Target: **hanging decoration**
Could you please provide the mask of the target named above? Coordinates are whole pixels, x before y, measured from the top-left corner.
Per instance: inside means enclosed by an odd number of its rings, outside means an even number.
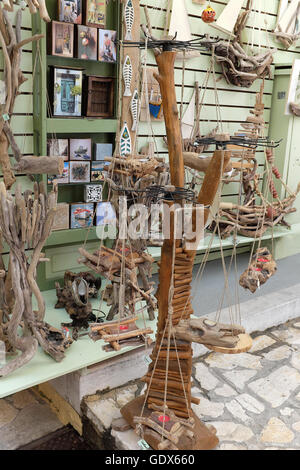
[[[131,91],[132,71],[132,64],[129,56],[128,54],[125,58],[123,69],[123,77],[125,86],[124,95],[122,96],[127,97],[133,96],[132,95]]]
[[[131,131],[134,132],[136,131],[137,127],[138,119],[139,101],[139,97],[137,89],[136,89],[133,94],[133,96],[131,102],[131,106],[130,106],[132,117],[132,126]]]
[[[278,20],[274,32],[272,33],[281,44],[287,49],[288,49],[294,45],[300,37],[300,4],[299,0],[292,0],[289,4],[287,0],[281,0],[278,11]]]
[[[205,10],[203,10],[201,18],[203,21],[204,22],[209,24],[215,22],[216,18],[216,13],[214,9],[209,5]]]
[[[220,41],[215,45],[211,45],[211,49],[216,62],[220,64],[222,69],[223,74],[228,84],[246,88],[250,88],[257,79],[261,79],[271,77],[271,65],[273,62],[273,55],[276,50],[269,49],[264,54],[248,55],[243,48],[243,44],[241,36],[247,22],[249,16],[252,10],[253,0],[248,0],[246,10],[241,13],[236,23],[233,34],[235,39],[228,41]]]
[[[120,143],[120,152],[121,156],[126,156],[131,154],[132,150],[132,145],[130,133],[128,127],[127,122],[125,122],[123,128],[121,132]]]
[[[132,29],[134,22],[134,8],[132,2],[132,0],[127,0],[127,2],[124,9],[124,13],[125,25],[126,29],[125,40],[127,40],[131,41],[132,39]]]

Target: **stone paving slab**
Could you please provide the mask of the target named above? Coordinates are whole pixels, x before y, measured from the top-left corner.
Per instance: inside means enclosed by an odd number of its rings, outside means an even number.
[[[64,426],[62,424],[46,403],[30,390],[26,390],[6,398],[0,400],[0,450],[13,450],[30,443],[55,431]]]
[[[261,450],[300,449],[300,318],[293,321],[258,334],[254,335],[253,347],[250,352],[238,355],[223,355],[209,352],[194,363],[193,372],[194,383],[192,395],[201,399],[200,405],[193,405],[193,409],[202,421],[215,427],[220,441],[219,450]],[[109,395],[94,396],[92,407],[87,403],[90,414],[98,407],[97,419],[106,433],[110,433],[110,426],[112,419],[107,420],[107,410],[111,408],[115,417],[119,416],[120,408],[116,398],[111,391]],[[132,429],[123,433],[115,431],[111,432],[115,448],[127,450],[137,450],[139,438]],[[134,387],[123,387],[121,392],[125,402],[127,397],[144,393],[140,384],[134,394]]]

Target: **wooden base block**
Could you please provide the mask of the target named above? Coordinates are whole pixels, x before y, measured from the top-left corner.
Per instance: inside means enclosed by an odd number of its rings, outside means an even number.
[[[239,354],[247,352],[251,350],[253,343],[251,336],[250,336],[246,334],[243,334],[239,335],[240,340],[234,348],[227,348],[215,346],[205,345],[208,349],[217,352],[230,355],[231,354]]]
[[[194,431],[196,438],[191,446],[191,441],[187,436],[182,436],[178,445],[178,450],[211,450],[217,447],[219,441],[214,432],[210,430],[201,422],[197,416],[193,412],[193,417],[195,420],[195,426]],[[145,397],[144,395],[137,398],[129,403],[121,409],[121,413],[125,420],[130,424],[132,428],[136,428],[133,422],[133,418],[141,416]],[[161,438],[156,439],[153,434],[145,432],[144,438],[149,445],[155,450],[159,450],[158,446],[161,441]],[[148,417],[153,412],[146,406],[142,415]]]

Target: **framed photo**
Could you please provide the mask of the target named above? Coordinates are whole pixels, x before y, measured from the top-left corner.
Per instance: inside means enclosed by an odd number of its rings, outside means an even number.
[[[91,159],[91,150],[92,146],[91,139],[70,139],[70,160],[77,160],[90,161]]]
[[[69,162],[65,162],[64,165],[64,171],[62,175],[48,175],[48,184],[52,184],[55,182],[59,184],[65,184],[69,183]]]
[[[85,202],[89,203],[94,202],[98,202],[102,201],[102,196],[103,186],[100,184],[94,184],[92,185],[86,185],[85,188]]]
[[[70,183],[86,183],[90,182],[90,162],[76,161],[71,161],[70,164]]]
[[[111,225],[115,223],[116,219],[116,214],[115,210],[113,206],[110,202],[101,202],[97,204],[96,215],[96,225],[99,226]]]
[[[82,0],[58,0],[59,10],[59,21],[64,22],[70,23],[81,24],[82,22]]]
[[[94,162],[94,161],[90,164],[92,165],[91,174],[91,181],[94,182],[104,181],[104,180],[108,174],[108,173],[107,169],[110,164],[110,162],[100,161]]]
[[[85,17],[87,26],[92,26],[100,28],[105,28],[106,22],[106,0],[86,0],[86,13]]]
[[[94,205],[95,204],[89,204],[83,203],[81,204],[71,204],[71,228],[85,228],[89,227],[93,225]]]
[[[53,56],[69,57],[69,58],[74,56],[74,25],[70,23],[63,23],[55,21],[52,21],[52,50],[51,52]]]
[[[90,60],[97,60],[97,49],[98,39],[97,35],[98,31],[97,28],[87,26],[79,25],[77,28],[77,57],[81,59]]]
[[[69,161],[69,140],[67,139],[48,139],[47,142],[47,155],[50,156],[63,156],[65,161]]]
[[[60,68],[54,67],[53,93],[54,97],[53,102],[53,116],[67,116],[72,117],[81,116],[82,90],[82,70]]]
[[[104,160],[105,157],[111,157],[113,152],[113,145],[110,143],[96,143],[95,146],[95,160],[101,161]]]
[[[114,63],[117,61],[117,53],[116,46],[114,42],[116,39],[116,35],[117,35],[116,31],[110,30],[99,30],[98,34],[99,34],[98,60],[103,62],[107,62]]]
[[[292,106],[299,105],[300,108],[300,59],[295,59],[294,62],[291,75],[289,88],[286,106],[285,113],[285,115],[293,115]]]

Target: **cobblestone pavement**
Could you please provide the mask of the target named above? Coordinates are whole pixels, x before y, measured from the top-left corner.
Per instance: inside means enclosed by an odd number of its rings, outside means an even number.
[[[209,353],[194,365],[194,382],[193,395],[201,398],[200,406],[194,406],[194,411],[204,422],[212,424],[216,428],[220,443],[219,450],[253,450],[300,449],[300,319],[267,331],[254,337],[254,343],[251,351],[240,355],[228,356],[215,353]]]

